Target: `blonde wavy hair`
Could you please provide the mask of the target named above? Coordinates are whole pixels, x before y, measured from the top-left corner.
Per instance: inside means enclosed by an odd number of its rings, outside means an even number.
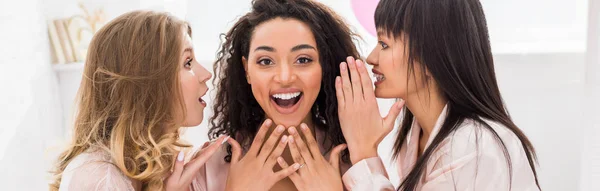
[[[74,126],[72,142],[60,156],[53,172],[54,182],[50,184],[50,190],[58,190],[63,172],[67,165],[77,156],[91,148],[103,150],[110,154],[112,162],[127,176],[141,182],[144,190],[163,190],[163,179],[171,169],[175,156],[180,148],[190,146],[179,142],[179,129],[186,112],[182,99],[178,72],[180,66],[183,40],[186,31],[191,37],[191,29],[187,23],[166,13],[149,11],[135,11],[124,14],[113,20],[96,33],[90,45],[78,97],[78,111]]]

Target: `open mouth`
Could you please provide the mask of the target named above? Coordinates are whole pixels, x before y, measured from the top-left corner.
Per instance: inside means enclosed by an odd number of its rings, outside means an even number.
[[[282,108],[290,108],[294,106],[299,102],[303,95],[303,93],[301,92],[296,92],[292,93],[279,93],[271,95],[271,100],[278,106]]]
[[[380,72],[374,69],[371,71],[373,72],[373,76],[375,79],[375,80],[374,84],[377,85],[379,84],[386,79],[384,75]]]
[[[382,81],[386,79],[385,78],[383,75],[379,74],[374,74],[374,76],[376,80],[376,82]]]
[[[209,90],[205,90],[207,91],[204,91],[204,94],[203,92],[199,98],[198,97],[198,101],[199,101],[201,105],[203,105],[204,108],[205,106],[206,108],[207,104],[202,98],[207,92]]]
[[[198,99],[202,106],[203,105],[205,108],[207,106],[206,102],[201,98]]]

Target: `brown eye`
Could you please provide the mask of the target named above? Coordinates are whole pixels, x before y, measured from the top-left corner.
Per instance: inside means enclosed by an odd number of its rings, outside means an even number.
[[[262,59],[258,61],[257,64],[261,65],[266,66],[272,65],[272,61],[269,59]]]
[[[385,43],[381,41],[379,41],[379,43],[382,48],[382,50],[388,48],[388,45]]]
[[[296,62],[299,64],[307,64],[312,62],[313,60],[309,58],[305,57],[303,57],[299,58]]]
[[[189,69],[193,68],[192,67],[191,62],[192,64],[193,58],[189,58],[189,60],[188,58],[184,64],[184,68]]]

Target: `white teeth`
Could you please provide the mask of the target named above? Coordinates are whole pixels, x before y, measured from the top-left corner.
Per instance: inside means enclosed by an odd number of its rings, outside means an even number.
[[[301,93],[302,92],[298,92],[294,93],[288,93],[274,94],[273,97],[280,99],[288,100],[291,99],[298,97]]]
[[[376,79],[376,81],[380,81],[385,80],[385,77],[383,75],[379,74],[373,74],[373,75]]]

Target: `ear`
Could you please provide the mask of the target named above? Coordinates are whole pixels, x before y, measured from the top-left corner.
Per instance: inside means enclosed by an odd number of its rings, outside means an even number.
[[[251,80],[248,74],[248,66],[247,59],[244,57],[242,57],[243,66],[245,71],[247,82],[249,84],[251,84]]]

